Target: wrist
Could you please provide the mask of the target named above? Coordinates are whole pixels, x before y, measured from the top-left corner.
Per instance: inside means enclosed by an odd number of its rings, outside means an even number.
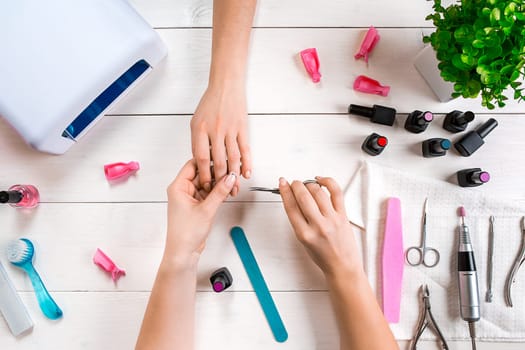
[[[166,251],[162,259],[161,264],[159,269],[168,272],[180,273],[187,272],[194,272],[196,273],[200,256],[200,254],[196,253],[185,254],[177,253],[170,253]]]
[[[222,75],[214,75],[210,74],[208,85],[208,90],[221,94],[234,94],[238,96],[245,93],[245,80],[244,76],[240,75],[236,76],[233,74],[229,76],[221,74]]]
[[[351,268],[339,268],[329,273],[325,274],[326,279],[329,289],[337,288],[341,287],[345,285],[359,285],[363,283],[368,284],[368,280],[366,275],[363,269],[359,268],[349,269]]]

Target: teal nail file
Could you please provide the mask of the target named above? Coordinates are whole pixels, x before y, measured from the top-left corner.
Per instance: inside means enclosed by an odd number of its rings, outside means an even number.
[[[271,329],[275,339],[279,342],[283,342],[287,340],[288,334],[270,293],[259,267],[242,228],[238,227],[233,227],[230,232],[231,237],[243,264],[249,278]]]
[[[14,336],[17,336],[33,328],[33,323],[29,315],[25,306],[16,291],[3,266],[0,261],[0,312],[5,319],[9,328]]]

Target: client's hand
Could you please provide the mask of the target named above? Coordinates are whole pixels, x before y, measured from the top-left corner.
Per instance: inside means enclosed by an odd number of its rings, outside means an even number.
[[[194,157],[197,161],[198,171],[200,175],[200,183],[207,192],[211,190],[212,179],[218,180],[228,173],[242,174],[246,178],[251,177],[251,159],[250,150],[247,139],[246,107],[244,87],[231,88],[227,89],[208,87],[199,104],[191,121],[192,149]],[[239,178],[236,182],[231,195],[236,196],[239,190]],[[213,175],[211,171],[211,161],[213,161]]]
[[[237,175],[233,173],[226,175],[217,182],[213,190],[209,193],[201,188],[195,160],[191,160],[186,163],[177,176],[167,189],[168,197],[168,220],[167,239],[165,253],[165,258],[186,262],[196,262],[204,248],[215,215],[220,205],[228,196],[237,180]]]
[[[318,184],[312,183],[305,185],[299,181],[293,181],[291,185],[282,177],[279,181],[279,187],[286,212],[298,239],[303,244],[314,261],[323,271],[327,277],[333,277],[337,274],[344,273],[358,274],[363,272],[361,260],[350,223],[348,221],[345,210],[342,191],[332,178],[316,177]],[[326,187],[330,195],[325,192],[321,186]]]

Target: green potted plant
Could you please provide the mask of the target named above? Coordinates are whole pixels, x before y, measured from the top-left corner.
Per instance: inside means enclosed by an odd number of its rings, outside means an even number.
[[[525,0],[462,0],[447,7],[442,6],[441,0],[434,0],[433,13],[427,16],[426,20],[432,20],[436,30],[430,34],[423,37],[423,42],[430,44],[442,79],[453,89],[450,98],[460,97],[475,98],[481,94],[481,104],[489,109],[504,106],[510,92],[515,100],[522,101],[525,97],[521,82],[525,74]],[[422,65],[416,61],[416,67],[431,85],[430,79],[420,70]],[[437,95],[441,95],[434,89]]]

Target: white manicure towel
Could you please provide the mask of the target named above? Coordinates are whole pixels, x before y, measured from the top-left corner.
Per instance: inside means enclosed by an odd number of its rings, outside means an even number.
[[[512,290],[514,308],[506,307],[503,294],[506,277],[517,254],[521,242],[520,219],[525,213],[525,208],[486,197],[477,189],[472,188],[464,189],[452,184],[427,178],[419,178],[392,168],[386,168],[366,161],[357,172],[346,190],[345,199],[348,216],[351,222],[365,230],[363,241],[365,267],[371,284],[380,301],[380,263],[385,214],[386,199],[390,197],[400,197],[402,210],[404,249],[420,245],[422,216],[424,201],[428,196],[427,225],[427,246],[438,249],[441,257],[439,264],[432,268],[421,266],[413,267],[405,264],[402,295],[400,324],[390,324],[396,339],[411,339],[415,331],[421,306],[418,288],[423,284],[429,284],[430,300],[433,314],[446,340],[469,338],[467,323],[460,319],[456,264],[458,215],[457,210],[462,204],[466,210],[466,224],[470,230],[478,274],[480,292],[481,320],[476,323],[477,338],[485,340],[498,341],[525,341],[525,265],[519,272]],[[490,214],[495,216],[495,236],[492,303],[485,303],[487,268],[488,235]],[[423,339],[435,339],[433,333],[427,329],[423,335]]]

